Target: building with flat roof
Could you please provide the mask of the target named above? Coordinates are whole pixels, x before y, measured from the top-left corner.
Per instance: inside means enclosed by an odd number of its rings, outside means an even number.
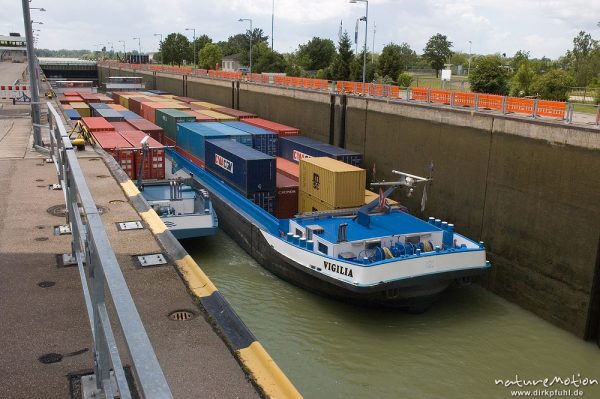
[[[26,39],[22,37],[17,33],[10,33],[8,36],[0,35],[0,61],[26,62],[26,56],[27,52],[26,47]]]

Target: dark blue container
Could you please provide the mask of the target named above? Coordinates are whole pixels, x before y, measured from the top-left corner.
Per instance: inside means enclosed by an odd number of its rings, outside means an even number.
[[[112,109],[107,104],[103,103],[89,103],[90,110],[93,117],[97,117],[101,116],[97,111],[101,109]]]
[[[202,127],[202,124],[195,122],[182,122],[177,124],[176,139],[176,145],[203,162],[205,161],[205,143],[207,139],[229,139],[229,137],[218,131]]]
[[[139,115],[134,112],[130,111],[118,111],[124,118],[126,121],[128,120],[143,119],[143,117]]]
[[[275,192],[271,191],[260,191],[250,194],[246,195],[248,199],[252,200],[255,204],[259,206],[268,212],[274,215],[275,209]]]
[[[275,133],[262,128],[238,121],[227,121],[221,123],[223,124],[243,131],[252,135],[252,147],[257,150],[272,156],[277,156],[278,152],[278,135]]]
[[[65,114],[71,119],[69,120],[80,120],[81,118],[80,114],[75,110],[73,109],[68,109],[64,110]]]
[[[124,121],[124,119],[123,115],[119,112],[111,108],[107,108],[109,109],[96,109],[97,116],[105,118],[107,121],[112,122]]]
[[[252,135],[246,132],[223,124],[218,122],[199,122],[200,126],[200,129],[217,131],[242,144],[252,147]]]
[[[224,180],[243,194],[247,196],[259,192],[275,192],[275,183],[276,165],[274,157],[267,155],[235,141],[231,140],[218,140],[206,140],[205,155],[205,168]]]
[[[355,166],[360,167],[362,163],[362,154],[328,144],[303,136],[288,136],[279,139],[279,156],[288,160],[299,163],[300,159],[307,157],[329,157]]]

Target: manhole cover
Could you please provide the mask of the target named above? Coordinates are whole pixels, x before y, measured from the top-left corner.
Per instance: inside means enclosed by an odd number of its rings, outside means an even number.
[[[50,238],[46,237],[37,237],[36,236],[35,241],[46,241]]]
[[[52,281],[42,281],[38,283],[38,286],[42,288],[48,288],[54,286],[56,283]]]
[[[173,312],[169,314],[168,318],[174,321],[186,321],[191,319],[195,317],[195,315],[193,312],[186,310],[179,310]]]
[[[50,353],[43,355],[38,358],[40,362],[44,364],[48,364],[60,362],[63,358],[64,357],[60,354],[56,353]]]
[[[107,175],[104,175],[105,174],[101,175],[98,175],[95,177],[103,179],[105,178],[109,178],[111,176]]]
[[[109,204],[122,204],[126,202],[127,201],[121,200],[111,200],[110,199]]]
[[[53,216],[64,217],[66,216],[66,205],[62,204],[60,205],[56,205],[51,207],[47,209],[47,212]],[[104,213],[108,212],[108,208],[98,205],[97,206],[97,210],[100,215],[104,214]],[[80,208],[80,214],[83,215],[83,211],[81,208],[81,204],[77,204]]]

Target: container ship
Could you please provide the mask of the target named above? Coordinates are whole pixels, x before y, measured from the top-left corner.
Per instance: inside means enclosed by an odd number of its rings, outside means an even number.
[[[363,161],[361,154],[320,142],[301,135],[298,129],[263,119],[249,113],[162,92],[112,92],[112,101],[126,109],[117,109],[125,121],[170,147],[165,150],[174,167],[185,169],[199,185],[208,191],[219,218],[220,227],[265,268],[281,278],[305,289],[355,304],[404,308],[412,312],[424,312],[454,281],[465,282],[489,269],[484,246],[457,233],[453,225],[431,217],[426,222],[410,214],[407,209],[386,198],[397,187],[412,189],[428,179],[399,172],[399,180],[377,194],[366,189],[366,171],[360,167]],[[84,106],[79,104],[72,109],[79,111]]]

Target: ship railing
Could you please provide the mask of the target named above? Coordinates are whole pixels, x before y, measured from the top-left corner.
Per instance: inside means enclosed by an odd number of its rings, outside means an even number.
[[[147,398],[172,398],[171,392],[136,307],[112,248],[97,207],[93,199],[67,132],[56,109],[48,102],[48,115],[50,134],[51,157],[57,169],[58,183],[63,192],[66,206],[66,219],[72,235],[71,253],[63,255],[63,263],[77,265],[79,272],[89,321],[92,332],[93,341],[94,375],[96,392],[92,392],[92,396],[103,395],[107,398],[119,397],[124,399],[132,396],[119,350],[126,349],[131,362],[136,386],[141,396]],[[111,325],[111,321],[120,328],[124,339],[124,348],[119,348]],[[113,312],[108,311],[107,300],[111,300]]]

